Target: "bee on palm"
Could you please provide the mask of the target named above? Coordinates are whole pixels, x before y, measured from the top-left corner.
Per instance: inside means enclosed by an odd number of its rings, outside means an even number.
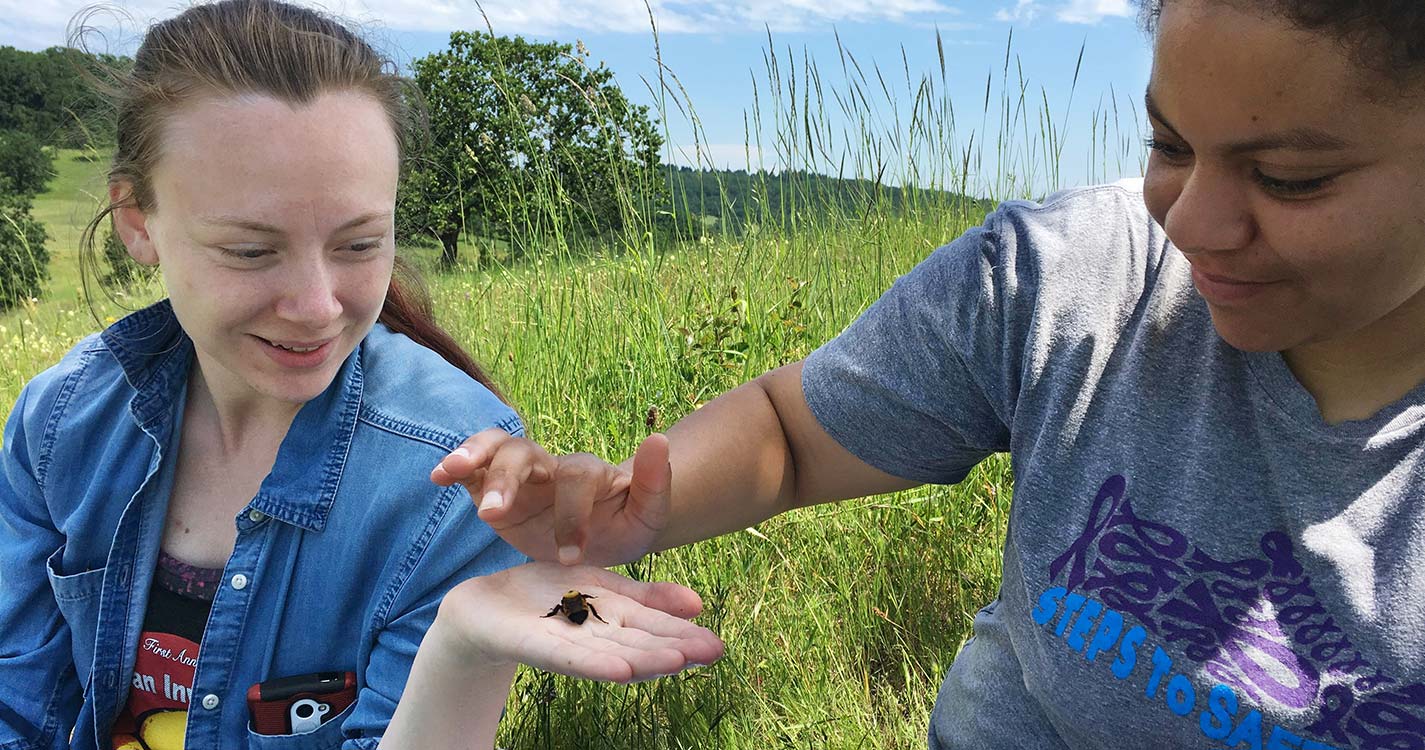
[[[598,597],[592,595],[584,594],[575,590],[569,590],[561,599],[543,618],[551,617],[563,613],[568,620],[577,625],[582,625],[591,613],[600,622],[608,623],[598,613],[594,606],[586,600]]]

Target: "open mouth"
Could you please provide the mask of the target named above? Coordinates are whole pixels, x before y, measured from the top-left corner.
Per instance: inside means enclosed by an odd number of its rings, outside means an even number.
[[[288,346],[274,342],[268,341],[269,344],[277,348],[299,353],[306,353],[314,351],[320,348],[320,345],[303,347],[299,346]]]
[[[301,354],[310,353],[318,350],[325,346],[327,342],[321,342],[314,344],[283,343],[263,338],[261,340],[269,346],[285,351]]]

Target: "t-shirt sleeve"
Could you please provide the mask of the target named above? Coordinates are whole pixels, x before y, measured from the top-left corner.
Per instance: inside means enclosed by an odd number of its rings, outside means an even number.
[[[950,484],[961,481],[976,464],[992,453],[1008,450],[1035,284],[1032,259],[1019,258],[998,228],[1003,218],[998,211],[983,224],[938,250],[901,278],[841,334],[812,353],[803,367],[803,390],[814,416],[835,440],[867,463],[893,475],[920,482]]]

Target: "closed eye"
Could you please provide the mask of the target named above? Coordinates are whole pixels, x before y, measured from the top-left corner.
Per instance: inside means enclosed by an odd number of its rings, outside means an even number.
[[[1156,137],[1150,136],[1145,141],[1145,146],[1151,150],[1157,152],[1172,162],[1184,160],[1192,155],[1191,150],[1174,144],[1157,139]]]
[[[220,246],[218,249],[225,255],[229,257],[244,260],[256,260],[269,255],[272,251],[266,248],[229,248]]]
[[[1327,175],[1310,179],[1294,180],[1275,178],[1264,173],[1258,168],[1253,168],[1253,178],[1263,190],[1274,197],[1287,199],[1308,197],[1328,186],[1336,175]],[[1192,159],[1193,153],[1190,148],[1150,137],[1145,140],[1146,147],[1160,155],[1169,164],[1175,166],[1183,166]]]
[[[1254,170],[1255,179],[1265,190],[1283,197],[1302,197],[1313,193],[1327,186],[1334,177],[1326,176],[1303,180],[1284,180],[1271,177],[1258,170]]]

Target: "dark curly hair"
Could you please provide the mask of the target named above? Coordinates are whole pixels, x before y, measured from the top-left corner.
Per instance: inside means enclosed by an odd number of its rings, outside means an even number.
[[[1425,76],[1425,0],[1217,0],[1237,7],[1287,19],[1300,29],[1331,35],[1346,46],[1358,63],[1403,86],[1419,83]],[[1144,28],[1151,34],[1156,30],[1158,18],[1164,6],[1174,0],[1134,0],[1140,8]]]

